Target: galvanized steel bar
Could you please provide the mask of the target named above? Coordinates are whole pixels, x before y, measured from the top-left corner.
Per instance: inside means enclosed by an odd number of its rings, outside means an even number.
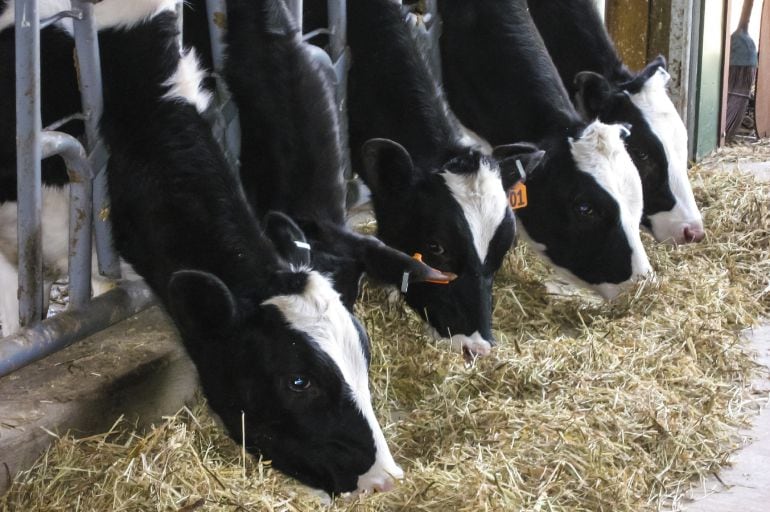
[[[72,0],[72,5],[80,14],[79,20],[73,20],[81,94],[82,109],[85,116],[86,140],[86,148],[90,155],[94,177],[93,184],[93,193],[92,216],[94,224],[95,242],[100,274],[111,279],[120,279],[120,265],[119,258],[112,244],[111,227],[109,220],[109,201],[105,168],[106,164],[106,153],[97,150],[101,145],[99,135],[99,124],[103,110],[103,104],[100,53],[92,2],[84,0]],[[93,157],[97,155],[104,155],[98,159]]]
[[[427,32],[427,37],[429,48],[429,61],[435,78],[439,84],[442,83],[441,60],[440,45],[439,41],[442,28],[440,18],[438,13],[437,0],[427,0],[427,8],[430,15]]]
[[[92,173],[84,147],[73,137],[61,132],[43,132],[42,137],[42,153],[43,159],[57,154],[63,158],[67,166],[70,182],[69,243],[69,282],[68,287],[70,308],[82,308],[89,302],[91,294],[90,286],[91,278],[91,222],[92,218],[91,211]]]
[[[331,33],[330,38],[330,54],[333,62],[337,62],[340,57],[344,54],[346,46],[347,22],[347,12],[346,10],[347,0],[328,0],[328,17],[329,29]]]
[[[226,29],[226,5],[224,0],[206,0],[207,15],[213,65],[216,73],[221,73],[224,62],[224,32]]]
[[[347,0],[327,0],[328,24],[330,35],[329,51],[333,64],[336,77],[336,96],[340,129],[340,140],[343,150],[343,176],[349,180],[353,179],[352,165],[350,160],[347,105],[347,81],[349,66],[349,53],[347,49]],[[347,203],[353,203],[358,199],[354,197]],[[353,190],[359,190],[356,185]]]
[[[176,11],[177,24],[178,34],[177,40],[179,48],[183,48],[183,31],[184,23],[183,19],[184,15],[184,0],[177,0],[176,7],[175,11]]]
[[[88,308],[69,311],[60,314],[21,331],[17,334],[0,340],[0,378],[30,363],[65,347],[76,341],[91,335],[115,323],[139,312],[153,304],[154,297],[143,281],[126,282],[91,301]]]
[[[26,326],[41,320],[43,315],[43,291],[41,217],[41,153],[40,66],[40,45],[38,0],[15,0],[15,62],[16,84],[17,162],[19,279],[19,312],[21,325]]]
[[[287,5],[293,16],[295,20],[298,25],[300,32],[302,32],[303,24],[303,0],[286,0]]]

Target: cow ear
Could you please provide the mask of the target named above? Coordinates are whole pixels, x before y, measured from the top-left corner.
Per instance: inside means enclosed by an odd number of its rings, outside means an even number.
[[[405,279],[409,282],[430,282],[447,284],[458,277],[451,273],[442,272],[422,263],[421,259],[416,259],[386,245],[374,237],[361,235],[361,245],[360,258],[368,275],[376,280],[399,287],[403,288]]]
[[[213,274],[196,270],[184,270],[176,272],[172,275],[167,288],[169,308],[171,315],[183,333],[194,335],[206,334],[229,327],[234,321],[237,314],[237,307],[235,299],[226,284]]]
[[[264,229],[266,234],[271,240],[282,258],[289,263],[297,267],[310,265],[311,257],[311,248],[301,228],[289,217],[281,212],[273,211],[267,213],[263,219]]]
[[[651,78],[659,74],[662,76],[662,84],[664,85],[669,81],[670,76],[666,69],[667,65],[665,58],[661,55],[659,55],[649,63],[631,80],[620,85],[622,89],[627,91],[632,94],[638,93]]]
[[[498,162],[504,187],[507,192],[514,184],[523,179],[525,181],[535,176],[545,155],[545,151],[530,143],[523,142],[512,144],[498,146],[493,149],[493,156]]]
[[[575,96],[575,101],[577,108],[586,119],[593,119],[598,117],[611,97],[613,90],[612,86],[606,78],[600,74],[588,71],[578,73],[575,77],[574,82],[577,89]]]
[[[386,139],[370,139],[364,143],[362,150],[363,162],[363,167],[360,172],[362,178],[375,197],[379,196],[386,197],[408,190],[412,185],[414,177],[414,168],[412,160],[406,149],[396,142]]]

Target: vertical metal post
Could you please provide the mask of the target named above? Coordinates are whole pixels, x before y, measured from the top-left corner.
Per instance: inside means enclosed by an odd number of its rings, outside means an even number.
[[[15,0],[15,61],[16,83],[17,159],[19,283],[18,288],[20,320],[21,326],[27,326],[42,319],[43,311],[42,241],[41,230],[41,151],[40,64],[40,48],[38,0]]]
[[[442,82],[440,40],[440,37],[442,28],[440,18],[438,13],[437,0],[428,0],[428,10],[431,20],[431,25],[428,31],[428,40],[430,47],[428,55],[430,59],[430,65],[434,74],[434,78],[440,85]]]
[[[84,0],[72,0],[72,6],[81,13],[80,20],[73,20],[79,74],[78,75],[81,92],[81,102],[85,118],[86,146],[94,173],[92,214],[93,218],[96,247],[99,265],[99,273],[111,279],[120,279],[120,267],[119,258],[112,244],[111,227],[109,219],[109,200],[107,188],[106,169],[107,154],[99,138],[99,124],[103,110],[102,86],[100,56],[92,3]]]
[[[178,35],[177,39],[180,52],[183,47],[183,31],[184,23],[183,19],[184,13],[184,0],[177,0],[176,5],[176,11],[177,23]]]
[[[287,6],[291,12],[297,24],[299,31],[302,32],[303,26],[303,0],[286,0]]]
[[[224,54],[224,50],[223,35],[226,28],[226,6],[224,0],[206,0],[207,15],[212,57],[215,72],[220,74],[223,68]]]
[[[91,231],[92,217],[91,213],[92,181],[92,174],[85,150],[76,139],[67,134],[54,131],[44,131],[41,138],[43,158],[59,154],[64,160],[67,167],[70,180],[69,231],[69,249],[68,253],[69,271],[69,309],[81,309],[90,302],[91,253]]]
[[[346,8],[347,0],[328,0],[328,19],[329,29],[331,33],[330,38],[330,52],[332,61],[336,63],[345,51],[346,44],[347,24],[347,13]]]

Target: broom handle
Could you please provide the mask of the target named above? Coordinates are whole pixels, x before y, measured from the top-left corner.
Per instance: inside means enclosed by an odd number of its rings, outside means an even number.
[[[752,11],[754,0],[744,0],[740,17],[739,23],[737,29],[746,32],[748,31],[748,27]]]

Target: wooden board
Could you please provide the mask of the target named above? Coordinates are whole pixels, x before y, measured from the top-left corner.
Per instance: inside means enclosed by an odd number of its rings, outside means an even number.
[[[649,10],[650,0],[606,0],[606,25],[624,63],[632,70],[640,70],[647,64],[648,30],[649,22]]]
[[[649,24],[647,50],[647,61],[649,62],[659,55],[664,55],[668,60],[669,54],[669,50],[671,27],[671,22],[672,4],[671,0],[651,0],[649,14]]]
[[[755,105],[757,131],[760,138],[766,138],[770,136],[770,0],[765,0],[762,10],[759,51],[759,63],[757,79],[756,98],[756,107]]]

